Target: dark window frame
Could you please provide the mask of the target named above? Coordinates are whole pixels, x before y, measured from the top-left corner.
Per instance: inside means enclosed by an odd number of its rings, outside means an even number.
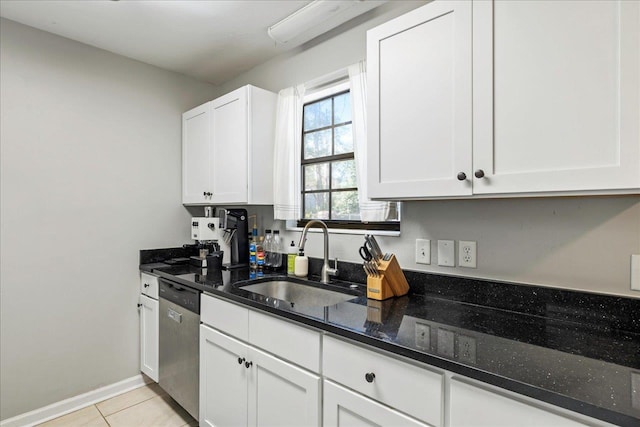
[[[350,89],[345,89],[303,104],[303,113],[302,118],[303,122],[301,142],[302,146],[300,159],[301,163],[301,214],[302,218],[297,221],[297,227],[303,227],[310,221],[317,218],[304,218],[305,212],[305,194],[324,193],[328,194],[328,205],[329,217],[332,213],[332,194],[335,193],[349,191],[358,191],[358,187],[348,187],[336,189],[332,188],[332,163],[345,160],[355,160],[355,156],[354,151],[338,154],[334,154],[335,146],[335,129],[347,125],[352,125],[352,120],[339,123],[334,123],[334,108],[335,98],[350,92]],[[326,99],[331,99],[331,125],[304,131],[304,109],[306,106],[328,100]],[[349,220],[320,219],[330,228],[335,229],[369,230],[390,231],[400,231],[400,221],[368,222]],[[331,129],[331,155],[327,156],[305,159],[305,150],[304,143],[306,134],[322,131]],[[328,189],[319,190],[306,190],[305,166],[320,163],[329,163]]]

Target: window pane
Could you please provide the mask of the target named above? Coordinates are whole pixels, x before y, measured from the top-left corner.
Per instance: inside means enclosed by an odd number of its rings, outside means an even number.
[[[344,126],[335,127],[334,131],[335,133],[334,150],[334,154],[340,154],[352,152],[354,151],[352,129],[352,124],[342,125]]]
[[[351,110],[350,93],[348,92],[334,98],[334,123],[336,124],[343,123],[351,121]]]
[[[304,214],[304,218],[323,219],[329,219],[329,192],[324,192],[322,193],[308,193],[304,195],[305,210]]]
[[[332,189],[347,188],[352,188],[358,186],[356,185],[355,160],[346,160],[344,161],[337,161],[332,163]]]
[[[332,121],[331,98],[310,104],[309,104],[304,107],[304,131],[307,131],[331,125]]]
[[[329,189],[329,163],[319,163],[321,164],[305,165],[304,167],[305,191]]]
[[[331,155],[331,141],[332,133],[330,129],[309,133],[304,135],[304,159],[309,159]]]
[[[358,201],[357,191],[343,191],[332,193],[332,215],[331,219],[336,220],[360,220],[359,206]]]

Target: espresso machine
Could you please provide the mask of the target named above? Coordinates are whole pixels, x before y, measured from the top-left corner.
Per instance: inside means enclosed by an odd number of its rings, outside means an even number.
[[[191,223],[191,238],[201,243],[209,243],[213,242],[224,253],[222,263],[222,267],[226,269],[231,269],[240,268],[248,266],[249,251],[248,246],[248,218],[246,209],[224,209],[220,208],[216,210],[216,216],[193,217]],[[208,213],[212,216],[212,210]]]

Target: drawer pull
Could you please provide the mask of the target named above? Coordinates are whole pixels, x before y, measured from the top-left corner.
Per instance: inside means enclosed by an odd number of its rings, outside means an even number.
[[[252,362],[248,361],[246,363],[245,361],[245,366],[246,368],[250,368],[252,366]]]
[[[465,178],[467,178],[465,173],[464,172],[460,172],[457,174],[457,178],[459,181],[463,181],[467,179]]]
[[[147,288],[151,285],[145,283],[144,286],[146,288]]]
[[[237,359],[238,363],[238,364],[242,364],[245,360],[245,358],[240,358],[240,357]]]
[[[373,382],[375,378],[375,374],[372,372],[370,373],[366,373],[365,376],[365,380],[369,383],[373,383]]]

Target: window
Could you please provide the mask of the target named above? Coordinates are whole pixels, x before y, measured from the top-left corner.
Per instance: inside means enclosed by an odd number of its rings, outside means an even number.
[[[306,102],[303,108],[301,175],[302,183],[302,217],[297,226],[303,226],[311,219],[321,219],[332,228],[367,229],[399,231],[397,203],[392,203],[389,222],[362,223],[360,213],[354,153],[354,143],[352,131],[351,100],[348,83],[342,83],[322,92]]]

